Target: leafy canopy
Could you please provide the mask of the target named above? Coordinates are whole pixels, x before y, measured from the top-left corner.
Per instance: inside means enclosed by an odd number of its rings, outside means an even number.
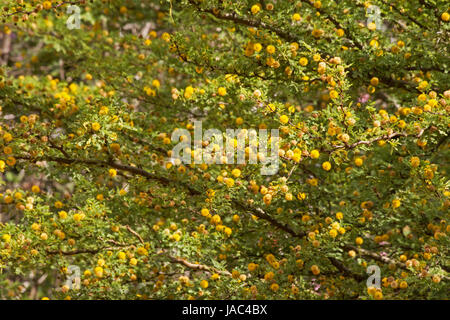
[[[152,0],[75,0],[71,1],[1,0],[0,151],[0,298],[113,299],[420,299],[448,299],[449,279],[449,114],[450,108],[448,39],[450,35],[448,0],[308,1]],[[194,121],[202,121],[203,129],[279,129],[279,171],[273,175],[261,175],[261,164],[186,164],[168,160],[177,142],[170,138],[177,129],[194,130]],[[367,266],[380,267],[381,288],[367,287]],[[64,282],[75,274],[74,267],[80,269],[81,285],[77,291]],[[222,155],[213,139],[201,141]],[[202,156],[188,149],[193,158]]]

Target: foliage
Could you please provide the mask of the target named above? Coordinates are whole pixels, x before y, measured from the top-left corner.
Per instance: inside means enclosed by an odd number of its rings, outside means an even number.
[[[340,0],[231,1],[227,0],[101,0],[84,1],[1,0],[2,42],[0,93],[1,114],[0,145],[1,194],[0,229],[0,297],[12,299],[301,299],[448,299],[449,285],[449,144],[448,137],[450,102],[448,1],[441,0]],[[170,137],[176,129],[194,130],[193,122],[201,120],[204,128],[280,129],[280,169],[276,175],[261,175],[261,164],[172,164],[169,158],[176,143]],[[379,265],[382,279],[380,290],[366,286],[368,265]],[[76,291],[65,284],[71,265],[81,269],[81,288]],[[68,29],[69,4],[80,7],[81,29]],[[378,6],[382,25],[368,21],[367,8]]]

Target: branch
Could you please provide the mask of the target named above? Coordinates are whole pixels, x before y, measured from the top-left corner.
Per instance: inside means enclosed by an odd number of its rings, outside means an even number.
[[[369,145],[377,141],[382,140],[389,140],[393,139],[397,137],[412,137],[419,138],[423,135],[425,131],[432,127],[430,125],[429,127],[421,129],[418,134],[414,135],[403,133],[396,132],[388,135],[384,135],[373,139],[371,140],[364,140],[356,142],[350,145],[342,145],[334,146],[334,150],[325,150],[323,151],[329,153],[331,152],[338,149],[352,149],[362,144]]]
[[[274,226],[288,233],[297,238],[302,238],[307,234],[303,232],[299,233],[296,232],[288,226],[281,223],[274,219],[260,208],[250,207],[252,206],[246,206],[242,203],[238,201],[234,201],[233,203],[237,206],[244,210],[249,211],[250,211],[257,217],[267,221]]]
[[[235,13],[223,13],[217,10],[201,8],[199,6],[194,0],[189,0],[189,3],[195,7],[197,11],[211,14],[217,18],[223,20],[231,21],[237,24],[263,29],[269,30],[277,35],[281,38],[286,40],[290,42],[301,42],[304,40],[298,37],[291,33],[283,31],[275,26],[265,23],[259,20],[249,19],[239,16]]]
[[[135,231],[133,229],[132,230],[130,226],[127,225],[125,226],[128,231],[137,237],[142,244],[144,244],[143,238]]]
[[[358,273],[356,273],[352,271],[348,268],[341,262],[335,258],[333,257],[328,257],[329,260],[332,264],[334,266],[345,275],[349,276],[353,278],[358,281],[362,281],[366,279],[366,277],[365,276]]]
[[[184,259],[180,258],[178,258],[168,255],[168,256],[172,262],[183,265],[191,269],[196,270],[203,271],[207,271],[216,273],[228,276],[232,276],[230,272],[226,270],[222,271],[212,267],[206,266],[208,265],[198,264],[192,263]]]

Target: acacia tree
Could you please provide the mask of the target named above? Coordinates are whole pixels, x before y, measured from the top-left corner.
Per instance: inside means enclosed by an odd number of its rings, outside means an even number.
[[[449,284],[448,269],[449,224],[448,141],[450,90],[448,40],[450,36],[448,2],[443,0],[339,0],[247,0],[145,0],[74,0],[70,1],[2,0],[0,105],[2,114],[0,133],[1,208],[0,217],[0,297],[14,299],[232,299],[437,299],[448,298]],[[201,154],[190,148],[183,150],[193,158],[190,165],[171,159],[177,141],[170,138],[179,129],[194,131],[194,121],[202,121],[203,129],[279,129],[279,170],[275,175],[261,175],[261,164],[195,164]],[[381,287],[367,286],[367,266],[380,267]],[[199,141],[222,157],[224,152],[213,138]],[[80,288],[64,282],[79,270],[81,281]],[[247,161],[252,151],[245,146]]]

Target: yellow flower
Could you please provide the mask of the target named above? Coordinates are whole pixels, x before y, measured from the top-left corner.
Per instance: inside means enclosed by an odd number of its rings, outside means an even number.
[[[301,18],[300,14],[297,13],[293,14],[292,19],[292,20],[296,21],[300,21],[301,19]]]
[[[331,163],[327,161],[323,163],[322,162],[322,167],[325,171],[329,171],[331,168]]]
[[[241,174],[241,171],[240,170],[236,168],[237,169],[233,169],[231,173],[234,177],[238,178]]]
[[[433,179],[434,175],[434,174],[433,170],[432,170],[428,168],[424,170],[424,174],[425,178],[429,180]]]
[[[299,64],[304,67],[305,66],[308,64],[308,59],[304,57],[302,57],[301,59],[300,57]]]
[[[355,165],[359,167],[363,165],[363,159],[359,157],[356,157],[354,161]]]
[[[264,277],[265,280],[268,281],[272,280],[274,278],[274,274],[271,270],[270,272],[266,273]]]
[[[272,45],[268,45],[266,49],[267,53],[271,54],[275,53],[276,50],[274,46]]]
[[[203,280],[200,282],[200,286],[204,289],[208,288],[209,284],[207,280]]]
[[[260,52],[262,49],[262,45],[259,43],[257,43],[253,45],[253,50],[256,52]]]
[[[186,99],[190,99],[194,92],[194,88],[191,86],[187,86],[189,87],[186,87],[184,92],[184,96]]]
[[[256,15],[261,9],[259,4],[256,4],[252,6],[251,9],[252,14]]]
[[[335,90],[331,90],[329,94],[331,99],[335,99],[338,98],[339,95],[337,91]]]
[[[319,38],[323,35],[324,31],[320,29],[313,29],[311,33],[313,37],[318,38]]]
[[[315,275],[316,275],[320,274],[320,270],[318,266],[316,265],[312,265],[311,268],[311,272]]]
[[[221,96],[225,96],[227,93],[226,88],[222,87],[219,87],[217,92],[219,92],[217,93]]]
[[[8,204],[12,203],[14,199],[10,196],[6,196],[4,199],[4,201],[7,205]]]
[[[271,203],[272,199],[272,195],[268,193],[269,194],[264,195],[263,200],[266,205],[269,205]]]
[[[175,233],[172,237],[173,240],[178,242],[179,241],[181,240],[181,235],[179,233]]]
[[[3,135],[3,140],[4,138],[5,142],[9,142],[12,141],[13,138],[11,134],[10,133],[6,133]]]
[[[100,116],[101,115],[105,115],[108,114],[109,110],[109,108],[105,106],[102,106],[99,111]]]
[[[392,202],[392,206],[393,208],[397,208],[400,207],[401,203],[402,202],[398,199],[394,199]]]
[[[300,191],[297,195],[297,198],[300,200],[305,200],[306,198],[306,194],[301,192]]]
[[[154,79],[152,82],[152,85],[157,88],[161,87],[160,86],[160,81],[158,79]]]
[[[228,227],[227,226],[224,230],[225,234],[229,237],[232,233],[232,229]]]
[[[16,159],[13,157],[8,157],[6,163],[8,164],[6,165],[13,166],[14,166],[16,162]]]
[[[42,3],[44,9],[47,10],[51,9],[52,8],[52,4],[51,1],[44,1],[43,4]]]
[[[371,31],[372,31],[376,30],[376,26],[377,27],[375,23],[374,22],[370,22],[369,24],[368,22],[367,28]]]
[[[94,274],[99,278],[103,277],[103,268],[99,266],[97,267],[95,267],[94,270]]]
[[[234,180],[231,178],[224,178],[224,181],[228,188],[229,187],[233,187],[234,185]]]
[[[362,245],[363,243],[363,239],[361,237],[357,237],[355,240],[355,243],[358,245]]]
[[[211,275],[211,280],[215,280],[219,279],[220,276],[216,273],[215,273]]]
[[[379,83],[379,79],[377,77],[373,77],[370,81],[371,85],[373,86],[377,86]]]
[[[165,33],[163,33],[161,37],[163,40],[163,41],[168,42],[170,42],[171,37],[170,34],[169,35],[166,31]]]
[[[320,152],[317,150],[312,150],[310,154],[311,158],[314,159],[318,159],[320,155]]]
[[[281,123],[286,124],[289,122],[289,117],[285,115],[280,116],[280,119],[279,119]]]
[[[93,123],[92,124],[92,128],[95,132],[96,131],[100,130],[101,126],[99,123],[95,122]]]
[[[220,216],[216,214],[217,215],[212,216],[211,221],[213,224],[218,224],[222,221],[221,220]]]
[[[114,169],[109,169],[109,176],[111,177],[115,177],[117,175],[117,171]]]
[[[376,291],[374,295],[374,299],[377,300],[382,300],[383,296],[382,292],[380,291]]]
[[[256,270],[258,266],[257,264],[253,263],[249,263],[248,266],[248,270],[251,272]]]
[[[125,6],[121,6],[119,9],[119,12],[122,14],[126,14],[128,10]]]
[[[417,168],[420,164],[420,158],[416,157],[412,157],[410,161],[411,165],[413,168]]]
[[[8,234],[4,234],[2,237],[3,241],[6,242],[10,242],[11,237],[12,236]]]
[[[60,211],[58,214],[61,219],[66,219],[67,217],[67,212],[65,211]]]
[[[139,247],[137,250],[137,254],[139,255],[146,256],[148,255],[148,250],[143,247]]]

